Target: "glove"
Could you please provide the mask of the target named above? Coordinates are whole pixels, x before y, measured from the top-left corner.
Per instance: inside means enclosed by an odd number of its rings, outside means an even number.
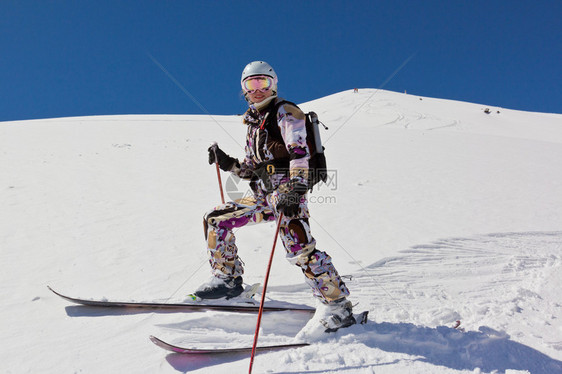
[[[299,212],[299,208],[302,196],[306,194],[308,187],[304,184],[300,182],[296,181],[289,181],[291,182],[281,185],[279,188],[278,202],[276,206],[278,212],[283,214],[288,217],[295,217]]]
[[[209,156],[208,160],[210,165],[216,162],[218,163],[220,168],[224,171],[230,171],[232,167],[237,161],[236,159],[228,155],[218,147],[216,143],[208,148]]]

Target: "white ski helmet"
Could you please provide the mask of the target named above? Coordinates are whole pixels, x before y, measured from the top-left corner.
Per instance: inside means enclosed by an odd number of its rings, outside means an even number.
[[[241,79],[241,83],[246,79],[251,76],[264,75],[271,77],[274,81],[275,89],[278,81],[277,76],[274,70],[267,62],[261,61],[254,61],[246,65],[242,73]]]

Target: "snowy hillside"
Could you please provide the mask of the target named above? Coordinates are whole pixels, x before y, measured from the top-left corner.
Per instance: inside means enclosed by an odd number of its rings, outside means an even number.
[[[257,355],[253,373],[562,373],[562,115],[525,112],[364,88],[357,93],[346,91],[300,105],[304,110],[315,110],[329,129],[323,135],[332,180],[310,195],[311,223],[319,248],[326,250],[346,279],[357,311],[370,310],[370,323],[343,330],[305,348]],[[229,154],[241,158],[245,129],[239,116],[141,115],[51,119],[0,123],[0,190],[1,330],[0,373],[247,373],[249,356],[238,354],[210,357],[168,354],[148,341],[151,334],[185,347],[244,346],[252,343],[256,315],[212,312],[175,313],[96,309],[71,305],[50,292],[47,285],[66,294],[88,298],[180,302],[209,276],[201,216],[221,201],[214,167],[207,164],[207,147],[215,140]],[[274,223],[240,229],[236,234],[241,257],[246,265],[245,283],[262,282],[272,243]],[[278,245],[267,294],[272,299],[314,306],[299,269],[287,263]],[[261,344],[289,342],[306,323],[309,314],[280,312],[264,314]],[[227,194],[233,198],[245,193],[247,186],[222,174]],[[464,331],[452,328],[459,319]]]

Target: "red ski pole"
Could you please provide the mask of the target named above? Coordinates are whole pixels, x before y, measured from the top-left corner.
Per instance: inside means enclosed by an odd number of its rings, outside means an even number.
[[[217,143],[213,143],[214,148],[213,149],[213,150],[215,154],[215,162],[217,174],[218,181],[221,197],[222,204],[225,204],[224,194],[222,185],[222,181],[220,171],[218,160],[216,153],[216,149]]]
[[[220,170],[218,162],[215,163],[216,167],[218,180],[221,197],[222,204],[225,204],[224,194],[223,190],[221,177]]]
[[[252,369],[255,353],[256,348],[258,340],[259,331],[264,305],[267,286],[271,267],[274,255],[274,253],[283,215],[282,212],[279,216],[277,223],[277,226],[274,238],[273,245],[267,269],[263,287],[257,322],[251,354],[249,370],[249,374],[252,374]]]

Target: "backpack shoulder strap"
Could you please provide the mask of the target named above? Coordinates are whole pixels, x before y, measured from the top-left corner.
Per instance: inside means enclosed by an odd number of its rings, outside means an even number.
[[[274,114],[276,116],[280,106],[283,105],[288,104],[296,107],[297,108],[299,107],[294,103],[290,101],[286,100],[282,98],[277,98],[274,103],[271,110],[270,115],[271,118]]]
[[[281,133],[279,128],[277,125],[277,116],[279,108],[283,105],[287,104],[295,107],[300,111],[302,111],[296,104],[290,101],[286,100],[282,98],[276,98],[269,108],[266,121],[264,124],[265,128],[267,128],[269,132],[274,139],[281,139]],[[308,114],[304,113],[304,119],[308,124]]]
[[[276,98],[270,107],[269,111],[267,115],[267,122],[266,126],[275,138],[280,138],[281,136],[280,132],[277,126],[277,117],[278,111],[280,106],[287,104],[293,105],[298,108],[294,103],[289,101],[282,98]]]

